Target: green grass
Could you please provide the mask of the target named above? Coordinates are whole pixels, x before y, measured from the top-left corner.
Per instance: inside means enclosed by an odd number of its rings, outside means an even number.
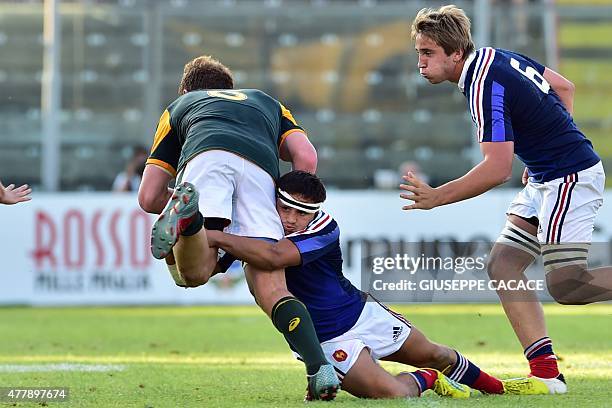
[[[305,406],[301,403],[305,386],[304,369],[289,354],[283,340],[262,313],[254,307],[135,307],[131,308],[0,308],[0,386],[70,386],[70,402],[52,406],[101,407],[200,407]],[[455,406],[492,406],[595,407],[608,405],[612,385],[612,305],[575,307],[547,306],[546,311],[550,333],[570,388],[568,395],[523,397],[509,396],[480,396],[468,401],[450,401],[430,394],[409,404],[430,407]],[[503,377],[526,375],[527,364],[499,305],[404,305],[396,308],[435,341],[454,346],[490,373]],[[1,371],[2,364],[45,364],[49,363],[117,364],[126,366],[123,371],[105,372],[43,372],[21,373]],[[380,407],[405,406],[407,401],[364,401],[341,392],[335,403],[343,407],[372,406]],[[385,367],[394,372],[406,369],[398,364],[384,363]],[[36,404],[19,403],[15,406],[41,406]]]

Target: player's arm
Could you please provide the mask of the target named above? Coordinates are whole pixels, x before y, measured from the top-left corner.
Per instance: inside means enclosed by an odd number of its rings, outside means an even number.
[[[155,135],[153,144],[149,158],[147,160],[141,183],[139,188],[138,197],[139,204],[144,211],[151,213],[158,214],[162,212],[170,198],[172,194],[172,190],[168,188],[169,182],[176,177],[176,171],[181,150],[179,141],[171,120],[169,108],[161,115]]]
[[[300,170],[315,174],[318,160],[316,150],[309,140],[307,136],[302,130],[296,129],[287,134],[281,144],[279,150],[279,154],[281,159],[288,162],[291,162],[293,170]]]
[[[309,140],[304,130],[298,124],[288,109],[280,103],[280,124],[278,144],[279,154],[280,159],[292,163],[292,169],[309,172],[315,174],[318,160],[316,150]]]
[[[420,209],[428,209],[468,199],[481,194],[498,185],[502,184],[510,179],[511,174],[514,146],[512,141],[505,142],[481,142],[481,150],[484,157],[482,161],[469,172],[460,178],[456,179],[436,188],[431,187],[410,173],[402,178],[410,184],[401,184],[400,188],[413,194],[401,193],[400,197],[413,201],[413,204],[404,206],[403,210]]]
[[[549,68],[545,68],[543,75],[544,78],[550,85],[557,94],[568,112],[573,116],[573,106],[575,90],[575,87],[573,83],[558,73],[553,70]]]
[[[143,210],[149,213],[160,214],[171,197],[173,190],[168,187],[169,182],[175,177],[166,170],[153,164],[149,164],[145,167],[138,193],[138,198],[139,204]]]
[[[235,257],[259,269],[271,271],[301,264],[301,255],[298,249],[294,243],[287,239],[283,239],[275,243],[268,242],[258,239],[243,237],[225,233],[218,231],[208,230],[207,235],[209,246],[221,248]]]

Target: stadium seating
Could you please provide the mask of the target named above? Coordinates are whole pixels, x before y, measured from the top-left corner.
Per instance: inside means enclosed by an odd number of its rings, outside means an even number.
[[[560,71],[573,81],[576,87],[575,112],[575,117],[602,157],[606,169],[612,168],[612,145],[608,142],[612,132],[612,102],[609,97],[612,92],[612,80],[609,74],[612,66],[612,0],[591,2],[601,5],[601,13],[594,12],[592,8],[585,10],[583,2],[563,0],[563,4],[573,5],[567,13],[562,13],[559,24]],[[607,186],[612,186],[612,179],[607,177]]]
[[[386,2],[371,8],[370,2],[297,2],[287,9],[282,2],[219,1],[212,8],[197,0],[147,2],[142,0],[68,2],[62,5],[62,109],[62,189],[109,189],[114,175],[122,170],[125,159],[122,148],[140,144],[149,145],[160,111],[174,99],[184,62],[200,54],[213,54],[233,69],[238,87],[262,88],[282,101],[306,129],[315,145],[321,152],[320,174],[331,186],[343,188],[374,188],[374,175],[380,168],[395,172],[403,161],[416,160],[435,183],[440,183],[461,175],[473,162],[475,148],[465,100],[452,84],[431,87],[418,74],[408,30],[414,11],[403,2]],[[40,110],[42,59],[42,1],[0,4],[0,51],[11,58],[0,58],[0,92],[8,97],[0,100],[0,115],[6,131],[0,134],[0,173],[5,180],[40,184]],[[612,158],[612,149],[600,141],[612,125],[607,95],[612,84],[607,75],[612,61],[598,57],[610,51],[606,25],[587,27],[579,20],[565,19],[560,34],[562,67],[578,86],[576,116],[605,155]],[[575,56],[577,33],[588,28],[599,41],[589,41],[588,54]],[[494,25],[493,40],[500,45],[511,47],[501,26]],[[538,17],[532,17],[528,26],[532,38],[542,37]],[[530,42],[527,52],[542,59],[542,40]],[[25,154],[23,161],[15,160],[16,154]],[[503,19],[501,8],[493,18]]]

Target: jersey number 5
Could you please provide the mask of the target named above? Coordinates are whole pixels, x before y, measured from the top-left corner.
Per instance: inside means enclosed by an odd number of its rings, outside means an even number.
[[[511,57],[510,61],[510,65],[524,76],[534,83],[542,92],[548,94],[550,89],[550,85],[545,79],[537,70],[530,66],[527,66],[525,70],[521,69],[519,61]]]
[[[212,97],[218,97],[229,100],[240,101],[248,99],[247,95],[242,92],[233,90],[220,90],[218,91],[207,91],[207,94]]]

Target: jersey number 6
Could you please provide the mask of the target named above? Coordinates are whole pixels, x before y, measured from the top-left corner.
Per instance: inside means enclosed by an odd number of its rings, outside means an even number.
[[[519,61],[511,57],[510,61],[510,65],[519,72],[530,80],[544,93],[548,94],[550,89],[550,85],[545,79],[537,70],[528,65],[524,71],[521,69]]]

